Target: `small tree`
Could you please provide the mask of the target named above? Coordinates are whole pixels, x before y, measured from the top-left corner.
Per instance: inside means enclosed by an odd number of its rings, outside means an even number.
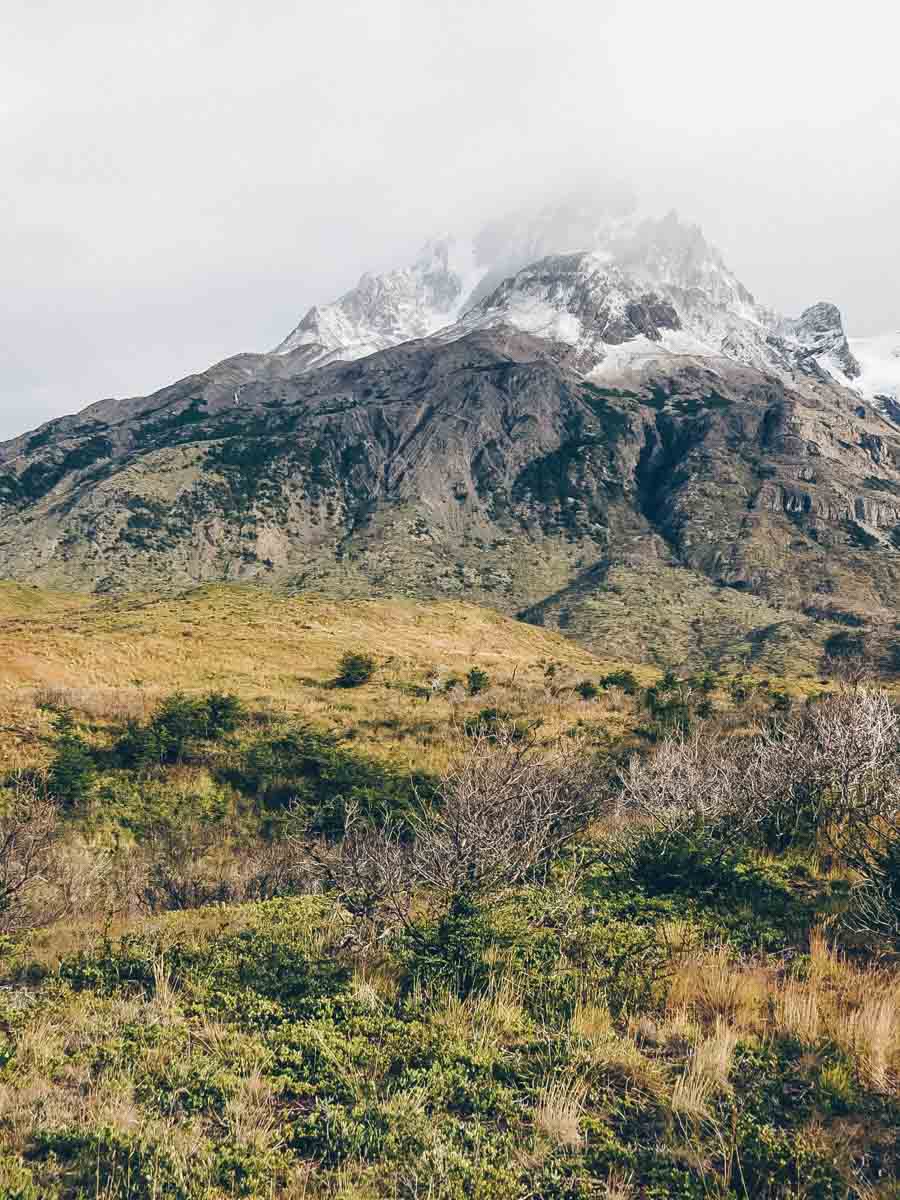
[[[900,831],[900,717],[885,692],[852,685],[791,713],[786,719],[764,730],[759,742],[759,785],[765,798],[767,839],[769,846],[817,845],[854,869],[866,871],[872,855],[883,845],[885,837]]]
[[[532,740],[520,740],[513,731],[496,731],[489,736],[481,734],[472,739],[468,752],[448,769],[437,788],[437,802],[412,820],[415,833],[410,863],[419,884],[441,896],[485,896],[505,886],[514,885],[542,871],[574,839],[596,813],[605,796],[600,767],[577,747],[560,747],[554,754],[537,754]]]
[[[579,682],[575,687],[575,692],[585,701],[589,701],[593,700],[597,697],[599,690],[596,684],[588,678]]]
[[[371,945],[384,935],[384,926],[400,926],[417,945],[424,946],[431,936],[411,914],[414,895],[424,891],[437,901],[437,911],[465,924],[478,920],[478,905],[498,890],[544,874],[552,861],[580,832],[605,801],[607,788],[602,768],[576,746],[559,747],[555,753],[539,755],[532,741],[519,740],[515,733],[501,731],[474,735],[462,757],[448,769],[438,787],[436,801],[409,817],[406,829],[389,821],[376,830],[355,806],[348,815],[346,836],[337,843],[319,837],[304,842],[311,866],[325,888],[336,893],[359,923],[355,934]]]
[[[162,762],[171,763],[180,762],[187,752],[191,742],[206,737],[208,722],[208,711],[203,700],[192,698],[178,692],[164,699],[157,708],[150,722],[150,736],[151,754]]]
[[[57,737],[55,754],[48,771],[47,782],[49,793],[62,805],[73,808],[84,802],[89,794],[95,780],[95,767],[89,747],[77,731],[74,721],[68,713],[61,713],[55,721]]]
[[[226,734],[233,733],[245,716],[244,708],[238,697],[232,694],[215,692],[211,692],[204,699],[207,717],[206,722],[206,736],[212,740],[216,740]]]
[[[368,682],[374,674],[376,667],[375,659],[367,654],[347,651],[341,658],[338,665],[337,684],[342,687],[356,687]]]
[[[466,675],[467,690],[470,696],[475,696],[485,691],[490,686],[490,678],[487,672],[477,666],[473,666]]]
[[[244,709],[239,699],[231,694],[212,692],[203,697],[193,697],[177,692],[162,700],[146,725],[130,720],[116,745],[116,754],[122,765],[139,768],[161,763],[180,762],[190,750],[193,742],[207,740],[216,741],[235,730],[244,716]]]
[[[860,864],[858,881],[851,892],[848,906],[841,919],[844,927],[855,933],[889,943],[894,950],[900,948],[900,835],[895,828],[883,841],[883,845],[870,848],[865,862]]]

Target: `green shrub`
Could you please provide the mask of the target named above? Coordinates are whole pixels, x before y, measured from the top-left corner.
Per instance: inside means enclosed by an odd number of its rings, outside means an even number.
[[[203,697],[192,698],[179,691],[160,702],[147,725],[131,720],[114,747],[114,755],[119,764],[126,767],[141,768],[157,763],[170,764],[182,761],[197,741],[217,741],[237,728],[245,714],[240,700],[234,695],[212,692]]]
[[[206,710],[206,725],[205,738],[215,740],[236,730],[245,718],[246,714],[243,704],[237,696],[225,693],[211,692],[203,699]]]
[[[595,699],[599,693],[599,689],[595,683],[588,678],[579,682],[574,689],[577,694],[585,701],[590,701]]]
[[[739,1123],[740,1139],[739,1152],[744,1186],[750,1196],[802,1196],[811,1200],[847,1200],[848,1195],[860,1194],[848,1189],[847,1181],[838,1169],[833,1153],[818,1145],[801,1131],[780,1128],[772,1122],[745,1116]]]
[[[42,1200],[43,1193],[34,1181],[32,1172],[22,1161],[16,1161],[15,1154],[3,1150],[0,1154],[0,1196],[5,1200]]]
[[[728,687],[729,694],[732,701],[735,705],[740,705],[746,702],[752,695],[756,686],[754,680],[748,676],[741,674],[733,677],[729,680]]]
[[[485,691],[490,685],[490,678],[487,672],[478,666],[473,666],[467,674],[466,679],[467,690],[470,696],[475,696]]]
[[[463,729],[467,737],[485,737],[494,741],[503,735],[514,741],[523,741],[531,729],[536,727],[539,721],[530,725],[525,721],[516,719],[506,710],[495,707],[485,707],[475,716],[467,718],[464,722]]]
[[[699,821],[694,827],[672,831],[665,828],[638,829],[632,835],[623,837],[611,850],[609,860],[620,877],[643,888],[651,895],[668,894],[685,891],[692,895],[735,888],[737,866],[743,861],[742,848],[725,843],[707,826]]]
[[[619,670],[603,676],[600,681],[600,686],[605,689],[615,686],[621,688],[627,695],[636,695],[640,688],[637,678],[631,670]]]
[[[334,735],[300,725],[260,737],[239,754],[226,773],[227,781],[243,792],[256,796],[269,808],[298,808],[301,816],[317,831],[336,836],[343,830],[347,811],[351,805],[362,816],[379,825],[389,814],[402,821],[419,805],[419,799],[433,795],[434,781],[426,775],[403,773],[345,748]]]
[[[77,731],[74,722],[69,714],[63,712],[55,721],[57,736],[54,755],[49,767],[47,781],[48,791],[59,803],[68,808],[75,808],[82,804],[90,795],[96,775],[92,751]]]
[[[651,719],[649,723],[638,728],[636,732],[653,743],[672,736],[684,736],[689,732],[694,712],[691,705],[691,682],[679,680],[672,668],[666,670],[660,681],[644,690],[642,699]],[[711,711],[708,695],[699,702],[706,710]]]
[[[466,996],[482,987],[487,982],[488,968],[484,956],[492,938],[489,922],[478,904],[468,896],[458,895],[453,897],[446,912],[433,924],[413,931],[408,937],[407,982],[447,986],[458,996]]]
[[[347,652],[341,658],[338,665],[338,674],[336,680],[338,686],[347,688],[359,686],[369,681],[375,673],[376,665],[374,658],[364,653]]]
[[[689,685],[703,695],[707,696],[715,690],[717,680],[715,675],[711,670],[707,668],[688,680]]]
[[[164,761],[165,753],[165,741],[153,725],[145,725],[135,720],[129,720],[123,732],[116,741],[113,751],[114,761],[121,767],[139,770]]]
[[[208,728],[208,710],[203,699],[192,699],[178,692],[161,702],[153,717],[151,724],[159,739],[162,760],[171,763],[182,759],[191,742],[206,737]]]

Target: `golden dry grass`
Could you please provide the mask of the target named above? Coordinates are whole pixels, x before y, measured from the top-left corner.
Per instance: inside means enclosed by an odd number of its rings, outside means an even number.
[[[51,715],[41,704],[70,707],[88,721],[117,723],[143,715],[164,695],[176,689],[233,691],[258,711],[302,719],[351,735],[360,749],[432,770],[443,766],[456,726],[483,707],[496,707],[541,723],[542,735],[551,736],[583,719],[601,723],[613,733],[627,729],[634,718],[630,705],[619,694],[587,704],[570,690],[575,683],[625,665],[614,659],[599,659],[566,638],[467,603],[400,600],[335,601],[309,596],[289,597],[246,586],[204,586],[174,598],[62,596],[0,583],[0,751],[13,766],[34,761],[50,728]],[[354,690],[331,687],[340,657],[347,651],[363,651],[376,657],[379,671],[370,683]],[[489,672],[491,689],[471,699],[461,687],[430,693],[429,681],[463,677],[474,664]],[[557,664],[553,678],[544,676],[549,663]]]
[[[561,1145],[576,1149],[583,1145],[583,1135],[580,1128],[580,1122],[587,1090],[585,1083],[577,1077],[561,1077],[547,1080],[540,1091],[535,1111],[535,1126],[545,1135]]]
[[[819,930],[811,938],[810,970],[801,978],[786,976],[776,968],[734,960],[723,947],[694,955],[681,965],[672,982],[668,1000],[674,1019],[685,1023],[690,1013],[700,1027],[714,1025],[714,1031],[695,1049],[691,1067],[721,1086],[727,1082],[728,1066],[737,1038],[748,1034],[753,1037],[790,1036],[811,1047],[823,1041],[836,1045],[854,1062],[860,1078],[877,1091],[897,1093],[900,1088],[900,978],[895,971],[872,966],[857,966],[831,948]],[[682,1086],[693,1096],[687,1079]]]

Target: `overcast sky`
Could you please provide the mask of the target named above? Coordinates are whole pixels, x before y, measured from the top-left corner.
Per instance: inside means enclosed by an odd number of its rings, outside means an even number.
[[[753,5],[724,0],[310,0],[128,0],[7,0],[0,52],[0,144],[5,184],[0,193],[0,438],[106,396],[142,394],[240,350],[271,348],[312,302],[331,299],[355,282],[361,270],[402,264],[432,231],[465,229],[589,170],[631,180],[649,210],[675,208],[700,224],[758,299],[792,314],[819,298],[836,301],[852,334],[900,330],[900,18],[888,0],[754,0]]]

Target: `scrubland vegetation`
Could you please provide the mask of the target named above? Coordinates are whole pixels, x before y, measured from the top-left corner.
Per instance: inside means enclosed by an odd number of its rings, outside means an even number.
[[[296,666],[292,687],[205,679],[192,687],[179,669],[137,685],[114,673],[82,683],[12,679],[3,695],[4,760],[0,767],[0,1197],[219,1200],[234,1197],[550,1198],[779,1197],[886,1199],[900,1192],[900,719],[890,696],[860,680],[823,685],[818,694],[737,672],[634,672],[541,642],[450,655],[431,629],[432,652],[403,655],[349,639]]]

